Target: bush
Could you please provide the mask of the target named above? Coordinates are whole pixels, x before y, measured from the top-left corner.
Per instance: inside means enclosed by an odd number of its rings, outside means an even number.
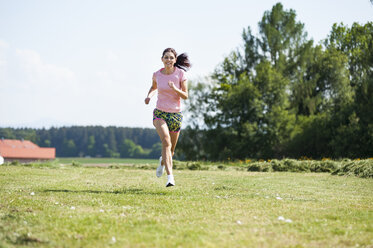
[[[72,166],[75,167],[81,167],[82,165],[82,163],[74,161],[72,161]]]
[[[261,161],[251,163],[247,166],[247,170],[250,171],[267,172],[267,171],[290,172],[324,172],[331,173],[334,175],[345,175],[356,176],[366,178],[373,178],[373,159],[362,160],[358,160],[352,161],[347,159],[339,161],[325,160],[319,161],[311,160],[297,161],[299,160],[290,159],[276,160],[276,159],[269,162]]]
[[[292,159],[286,159],[282,160],[272,160],[270,163],[273,170],[274,171],[281,171],[286,172],[284,171],[291,172],[309,172],[311,171],[310,166],[310,162],[308,161],[299,161]]]
[[[273,160],[270,162],[272,167],[273,171],[287,171],[287,169],[284,165],[282,161],[278,160]]]
[[[21,165],[19,161],[17,160],[13,161],[9,164],[13,166],[17,166]]]
[[[355,176],[365,178],[373,178],[373,160],[371,159],[366,159],[368,160],[354,161],[349,161],[343,164],[342,167],[336,170],[331,174],[336,175],[340,175],[340,176],[344,175],[351,176]]]
[[[315,172],[327,172],[331,173],[333,172],[339,168],[338,163],[335,162],[330,160],[325,160],[327,161],[321,161],[317,164],[315,168]]]
[[[286,159],[282,162],[284,162],[284,166],[286,169],[286,171],[295,172],[303,172],[308,171],[310,170],[306,167],[308,166],[301,166],[306,164],[297,161],[293,159]]]
[[[58,163],[55,161],[38,161],[26,163],[22,163],[17,160],[14,161],[5,163],[4,162],[3,166],[18,166],[36,168],[55,168],[59,167]]]
[[[263,162],[256,162],[249,164],[248,169],[248,171],[267,172],[272,171],[273,169],[271,165],[271,163]]]
[[[188,169],[191,170],[201,170],[202,168],[200,164],[201,163],[195,162],[191,162],[193,163],[188,163],[187,166]]]
[[[182,170],[188,169],[187,167],[187,163],[185,162],[178,161],[174,160],[173,163],[173,169]]]
[[[120,169],[121,167],[117,165],[111,165],[107,167],[110,169]]]

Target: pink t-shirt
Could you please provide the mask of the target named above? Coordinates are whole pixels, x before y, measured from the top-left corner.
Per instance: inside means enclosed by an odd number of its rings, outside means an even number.
[[[156,108],[165,112],[176,113],[181,111],[181,98],[174,90],[169,87],[168,82],[170,81],[174,82],[175,86],[181,90],[181,82],[186,80],[185,74],[183,70],[175,67],[175,71],[170,75],[166,75],[161,72],[164,68],[159,70],[153,74],[153,80],[157,81],[158,97]]]

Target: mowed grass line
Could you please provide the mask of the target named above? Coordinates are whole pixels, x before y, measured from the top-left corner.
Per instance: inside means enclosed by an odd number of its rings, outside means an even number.
[[[166,178],[157,179],[153,170],[107,169],[65,166],[60,168],[33,168],[18,166],[2,166],[0,172],[0,247],[24,247],[28,246],[49,247],[245,247],[371,247],[373,243],[373,183],[371,179],[333,176],[328,174],[306,173],[257,173],[242,171],[175,171],[176,187],[165,188]]]

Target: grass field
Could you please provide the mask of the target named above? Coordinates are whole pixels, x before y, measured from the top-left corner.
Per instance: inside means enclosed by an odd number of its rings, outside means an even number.
[[[63,164],[70,164],[74,162],[76,162],[84,164],[133,164],[150,164],[154,165],[158,164],[158,159],[139,159],[119,158],[82,158],[77,157],[73,158],[57,158],[56,161]]]
[[[156,178],[154,170],[77,167],[67,165],[65,166],[38,168],[19,166],[0,166],[0,247],[373,247],[373,180],[354,177],[333,176],[327,173],[307,173],[227,171],[205,171],[175,170],[176,187],[165,188],[166,177]]]

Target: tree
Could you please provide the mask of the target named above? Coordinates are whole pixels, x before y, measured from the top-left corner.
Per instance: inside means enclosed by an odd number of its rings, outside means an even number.
[[[153,145],[151,149],[151,152],[149,154],[149,158],[159,158],[161,156],[162,150],[162,144],[160,142],[153,144]]]
[[[120,157],[120,153],[114,152],[116,151],[111,150],[108,144],[105,144],[103,145],[104,149],[104,157],[120,158],[118,157]]]
[[[159,137],[154,129],[134,128],[111,127],[89,126],[73,126],[71,127],[67,127],[44,129],[18,128],[0,128],[0,138],[13,139],[21,139],[30,140],[38,145],[42,147],[56,147],[56,157],[73,156],[83,156],[87,155],[91,156],[118,157],[120,146],[124,139],[136,140],[138,143],[134,142],[139,146],[135,150],[137,151],[136,156],[146,157],[154,144],[159,142]],[[142,149],[143,145],[147,148],[146,152]]]
[[[90,135],[88,139],[87,150],[87,154],[91,155],[89,156],[94,156],[95,154],[95,146],[96,142],[95,141],[95,137],[94,135]]]
[[[244,42],[243,49],[238,49],[230,54],[215,71],[212,76],[213,86],[210,94],[201,95],[199,102],[207,104],[204,120],[207,127],[205,146],[208,159],[219,159],[255,157],[266,157],[277,156],[283,152],[285,144],[290,137],[292,127],[295,121],[295,117],[290,108],[289,98],[290,76],[294,67],[295,55],[305,42],[306,33],[302,30],[304,25],[295,21],[295,14],[293,10],[285,11],[279,2],[269,11],[265,12],[262,20],[259,24],[260,34],[259,38],[252,36],[250,27],[244,30],[242,35]]]
[[[69,157],[75,157],[77,156],[77,152],[76,147],[74,140],[70,139],[69,140],[65,139],[63,143],[62,150],[61,152],[64,156]]]
[[[271,11],[265,11],[262,19],[259,23],[260,36],[259,45],[262,51],[262,55],[274,64],[275,68],[281,71],[286,69],[286,60],[294,57],[294,54],[305,41],[307,34],[304,30],[304,24],[296,21],[296,14],[294,10],[284,10],[281,3],[278,3],[273,6]]]
[[[334,23],[331,33],[325,41],[325,45],[328,50],[342,53],[347,59],[347,68],[349,72],[349,82],[353,92],[352,97],[353,99],[351,105],[342,112],[339,116],[340,123],[334,123],[334,127],[336,132],[331,142],[336,149],[336,153],[340,156],[348,154],[349,156],[368,157],[372,155],[373,139],[373,111],[372,113],[373,100],[373,22],[369,22],[363,26],[355,22],[350,29],[342,24],[338,25]]]
[[[133,141],[129,139],[125,139],[120,147],[120,157],[125,158],[139,158],[144,157],[145,153],[143,149],[140,145],[136,145]]]
[[[308,40],[303,24],[297,21],[294,10],[285,10],[279,2],[271,10],[265,12],[259,24],[259,37],[252,35],[250,27],[244,30],[242,36],[244,44],[229,54],[216,69],[205,87],[198,86],[199,92],[197,99],[193,99],[188,109],[192,116],[203,116],[203,124],[193,125],[187,130],[190,137],[181,139],[181,146],[188,158],[204,158],[214,160],[222,159],[265,158],[288,156],[311,156],[315,158],[347,155],[351,157],[357,154],[367,156],[372,153],[368,148],[373,146],[373,115],[371,109],[373,105],[373,88],[372,61],[373,55],[372,22],[362,26],[355,24],[350,29],[342,25],[334,25],[331,33],[324,45],[314,45],[312,39]],[[197,129],[202,125],[204,129]]]

